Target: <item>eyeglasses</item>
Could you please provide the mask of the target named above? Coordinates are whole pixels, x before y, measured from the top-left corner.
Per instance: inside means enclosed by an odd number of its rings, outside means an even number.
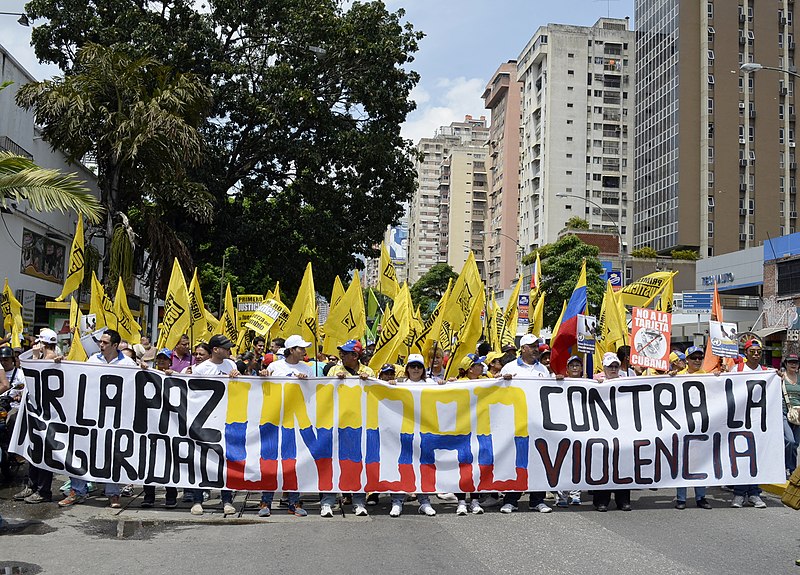
[[[692,360],[697,361],[704,359],[704,355],[691,355],[693,356],[689,356],[688,359]]]

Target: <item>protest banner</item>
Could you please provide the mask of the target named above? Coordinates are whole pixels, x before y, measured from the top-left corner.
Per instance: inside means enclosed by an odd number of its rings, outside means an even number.
[[[665,371],[669,370],[669,356],[670,350],[669,346],[671,330],[671,314],[644,308],[638,308],[634,307],[632,311],[631,351],[630,364]]]
[[[579,352],[584,353],[593,353],[595,349],[597,328],[597,322],[596,317],[582,314],[578,314],[577,331],[577,347]]]
[[[709,336],[711,341],[713,353],[720,357],[729,357],[736,358],[739,354],[739,350],[737,328],[737,324],[710,320],[709,323]]]
[[[555,489],[643,488],[770,483],[784,480],[780,378],[773,371],[694,376],[621,378],[601,383],[590,380],[479,380],[449,384],[396,386],[375,380],[324,378],[301,380],[170,375],[151,370],[70,362],[29,361],[24,364],[28,385],[10,447],[38,467],[99,482],[168,485],[181,487],[318,492],[434,492],[519,491]]]
[[[250,319],[262,303],[264,300],[264,296],[257,294],[236,295],[236,306],[237,328],[239,331],[246,329],[246,325]]]

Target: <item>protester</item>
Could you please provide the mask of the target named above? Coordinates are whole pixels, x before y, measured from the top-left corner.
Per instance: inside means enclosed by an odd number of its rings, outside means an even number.
[[[686,359],[686,367],[678,372],[678,374],[702,374],[706,373],[702,368],[705,355],[703,348],[696,346],[690,346],[686,351],[685,355]]]
[[[554,377],[555,375],[550,365],[551,355],[551,350],[550,346],[544,343],[539,343],[538,347],[539,353],[539,360],[541,364],[547,369],[550,376]]]
[[[427,374],[428,379],[432,379],[436,383],[444,382],[445,376],[444,353],[442,349],[437,346],[431,351],[429,360],[430,366],[431,366]]]
[[[568,493],[562,490],[556,492],[556,506],[562,508],[570,505],[577,506],[581,505],[581,490],[570,490]],[[583,378],[583,362],[580,356],[574,355],[567,360],[567,377],[572,378]]]
[[[384,364],[379,371],[379,375],[378,376],[380,380],[392,383],[396,383],[396,368],[394,364]]]
[[[168,375],[171,375],[176,372],[172,369],[173,361],[173,352],[167,348],[163,348],[157,352],[155,359],[155,368],[160,371]],[[186,368],[191,367],[187,365]]]
[[[488,353],[486,357],[486,363],[488,367],[488,371],[487,376],[493,378],[500,377],[500,373],[503,367],[502,360],[502,353],[500,352],[493,351]]]
[[[794,407],[800,407],[800,381],[798,381],[798,373],[800,366],[800,357],[796,354],[787,354],[782,361],[784,370],[782,381],[784,402],[783,409],[783,414],[785,449],[785,461],[787,477],[792,473],[797,466],[797,455],[800,444],[800,425],[791,424],[787,418],[788,410]]]
[[[631,511],[631,490],[627,489],[601,490],[595,489],[593,493],[593,504],[596,510],[600,512],[606,512],[610,503],[612,492],[618,509],[624,511]],[[621,363],[617,353],[607,352],[602,357],[603,370],[605,375],[604,381],[615,379],[620,377],[620,371]]]
[[[54,330],[47,328],[42,328],[32,349],[32,359],[38,359],[53,360],[60,355],[59,351],[57,349],[57,335]]]
[[[260,373],[257,368],[258,362],[255,353],[250,351],[244,353],[236,363],[238,371],[243,375],[250,376],[256,376]]]
[[[501,359],[501,362],[504,366],[509,363],[513,362],[517,360],[517,349],[515,345],[510,343],[502,346],[501,351],[503,355]],[[522,337],[525,338],[525,336]]]
[[[188,335],[185,334],[181,335],[172,352],[170,369],[174,372],[179,373],[192,364],[192,355],[190,352],[190,341]]]
[[[459,367],[459,371],[460,375],[459,380],[477,380],[485,378],[483,374],[485,366],[484,362],[486,358],[475,354],[468,354],[461,363]],[[457,501],[456,515],[463,516],[467,515],[468,511],[466,497],[466,493],[455,493]],[[483,514],[484,511],[479,501],[479,494],[476,492],[470,494],[469,512],[473,514]]]

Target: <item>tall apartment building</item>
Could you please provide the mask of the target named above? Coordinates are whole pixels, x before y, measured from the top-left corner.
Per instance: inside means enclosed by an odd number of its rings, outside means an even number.
[[[522,83],[517,80],[517,62],[512,60],[501,65],[491,78],[482,96],[486,107],[491,111],[489,136],[488,181],[489,188],[488,211],[485,234],[485,253],[488,287],[496,292],[512,286],[518,275],[522,248],[518,244],[520,133]]]
[[[796,114],[793,75],[766,70],[743,75],[738,68],[749,61],[795,73],[794,8],[793,0],[760,1],[748,0],[636,0],[637,43],[636,132],[634,247],[650,246],[663,253],[682,248],[696,249],[702,257],[731,252],[761,244],[765,239],[797,231],[796,183]]]
[[[458,259],[452,261],[447,258],[450,251],[450,235],[446,225],[441,222],[443,216],[449,221],[449,208],[443,210],[442,203],[449,202],[451,190],[449,186],[451,176],[458,185],[458,189],[453,191],[457,198],[466,197],[465,186],[473,186],[473,178],[461,180],[460,170],[467,168],[466,161],[462,162],[458,153],[454,167],[452,159],[447,167],[444,166],[454,148],[461,147],[468,150],[472,148],[484,149],[489,133],[483,115],[478,120],[466,115],[464,122],[454,122],[447,126],[440,127],[432,138],[422,138],[416,146],[422,157],[416,164],[418,187],[410,202],[408,222],[408,249],[407,276],[409,283],[413,284],[433,266],[441,261],[448,261],[458,272],[467,254],[463,245],[458,248],[465,253],[457,253]],[[443,229],[447,239],[447,247],[443,249],[440,244]],[[442,181],[441,175],[443,170],[447,170],[447,177]],[[485,175],[476,180],[486,182]],[[446,198],[442,198],[443,193],[447,194]]]
[[[632,237],[629,207],[633,200],[634,60],[635,34],[629,30],[628,19],[601,18],[591,27],[551,24],[539,28],[518,57],[517,76],[523,85],[522,115],[521,175],[519,210],[519,237],[525,251],[555,241],[567,220],[574,216],[588,220],[591,229],[617,232],[622,238],[622,249],[626,249]]]

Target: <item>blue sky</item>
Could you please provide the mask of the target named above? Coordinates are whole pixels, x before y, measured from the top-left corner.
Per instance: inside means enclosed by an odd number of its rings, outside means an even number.
[[[431,136],[439,126],[463,119],[464,114],[485,115],[481,95],[491,75],[502,62],[516,58],[539,26],[551,23],[591,25],[601,16],[633,17],[633,0],[384,0],[390,10],[405,9],[407,21],[426,34],[411,68],[421,73],[421,80],[413,94],[419,108],[410,115],[403,129],[404,136],[416,142],[419,138]],[[54,67],[38,65],[30,45],[30,29],[18,25],[14,16],[0,16],[0,42],[39,80],[59,72]],[[0,12],[21,12],[26,0],[0,0]]]

